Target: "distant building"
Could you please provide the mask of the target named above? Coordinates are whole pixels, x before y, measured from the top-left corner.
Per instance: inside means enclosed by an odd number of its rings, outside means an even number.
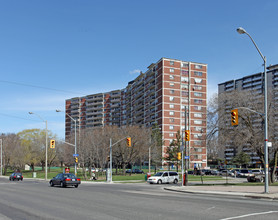
[[[253,98],[257,101],[264,96],[264,74],[265,73],[262,72],[249,75],[239,79],[226,81],[226,82],[218,84],[218,95],[221,96],[221,94],[225,93],[227,98],[230,94],[232,95],[231,91],[251,91],[256,96]],[[269,92],[272,94],[269,98],[274,105],[277,110],[278,104],[278,64],[274,65],[270,65],[267,69],[267,83]],[[239,152],[238,152],[237,148],[233,147],[233,143],[226,143],[224,150],[223,155],[227,161],[231,161]],[[245,153],[249,154],[251,158],[251,162],[255,167],[255,164],[260,164],[260,159],[255,152],[250,151],[247,146],[242,146]],[[259,116],[254,118],[254,126],[255,124],[260,130],[262,126],[262,121]],[[231,121],[226,119],[219,119],[220,123],[224,123],[228,126],[231,126]],[[225,104],[225,112],[231,112],[231,107],[227,101]],[[278,113],[273,117],[278,120]],[[278,127],[275,135],[278,137]],[[220,139],[222,134],[219,130],[219,137]],[[261,104],[263,107],[263,103],[258,103]]]
[[[206,167],[207,163],[206,134],[206,127],[207,123],[206,119],[207,99],[207,64],[191,62],[173,59],[161,58],[159,61],[148,66],[148,70],[144,73],[141,72],[139,76],[132,81],[123,89],[103,93],[93,94],[82,97],[78,97],[66,100],[66,120],[65,133],[67,137],[74,129],[74,122],[67,116],[69,115],[78,121],[78,128],[94,128],[109,125],[125,126],[126,125],[144,125],[150,128],[153,124],[157,123],[161,130],[165,143],[162,154],[164,154],[167,147],[176,136],[178,130],[185,131],[185,107],[188,111],[189,120],[187,129],[191,131],[191,137],[189,145],[190,149],[190,165],[192,169],[194,166],[201,167]]]

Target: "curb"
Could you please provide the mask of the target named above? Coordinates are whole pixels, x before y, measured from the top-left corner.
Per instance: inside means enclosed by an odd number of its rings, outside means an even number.
[[[192,194],[202,194],[219,195],[236,196],[240,196],[249,198],[260,199],[265,199],[278,200],[278,197],[276,197],[272,194],[261,194],[263,195],[250,193],[231,192],[213,191],[196,191],[172,189],[168,188],[164,188],[164,190],[172,191],[177,192]]]

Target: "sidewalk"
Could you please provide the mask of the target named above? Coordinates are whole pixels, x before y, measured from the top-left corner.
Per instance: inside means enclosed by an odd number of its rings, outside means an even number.
[[[216,195],[221,195],[238,196],[256,198],[260,198],[278,200],[278,186],[269,186],[269,192],[268,194],[264,193],[264,186],[240,186],[226,185],[228,186],[222,185],[215,185],[207,186],[209,185],[203,186],[196,186],[192,185],[190,186],[173,186],[165,187],[164,189],[166,190],[179,192],[186,193],[207,194]]]

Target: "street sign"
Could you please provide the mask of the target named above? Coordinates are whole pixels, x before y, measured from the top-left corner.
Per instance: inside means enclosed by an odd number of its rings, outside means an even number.
[[[73,154],[73,157],[78,157],[80,155],[78,154]]]
[[[189,159],[189,156],[185,156],[184,159]]]

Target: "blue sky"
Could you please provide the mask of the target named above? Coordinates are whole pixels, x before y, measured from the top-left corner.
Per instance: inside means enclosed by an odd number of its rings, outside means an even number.
[[[237,27],[243,26],[253,38],[266,58],[268,64],[278,64],[278,37],[277,15],[278,1],[274,0],[263,1],[259,0],[235,0],[231,1],[215,0],[142,0],[138,1],[134,0],[50,0],[46,1],[28,0],[16,0],[10,1],[0,0],[0,108],[0,133],[16,133],[24,129],[37,128],[45,129],[45,124],[35,115],[29,115],[28,111],[32,111],[48,122],[48,129],[64,139],[64,113],[55,113],[55,109],[64,109],[65,99],[100,92],[124,88],[128,82],[137,76],[139,70],[146,71],[147,66],[163,57],[172,58],[208,64],[208,91],[210,96],[217,91],[217,84],[222,82],[258,72],[263,71],[262,65],[263,61],[247,35],[239,35],[236,31]]]

